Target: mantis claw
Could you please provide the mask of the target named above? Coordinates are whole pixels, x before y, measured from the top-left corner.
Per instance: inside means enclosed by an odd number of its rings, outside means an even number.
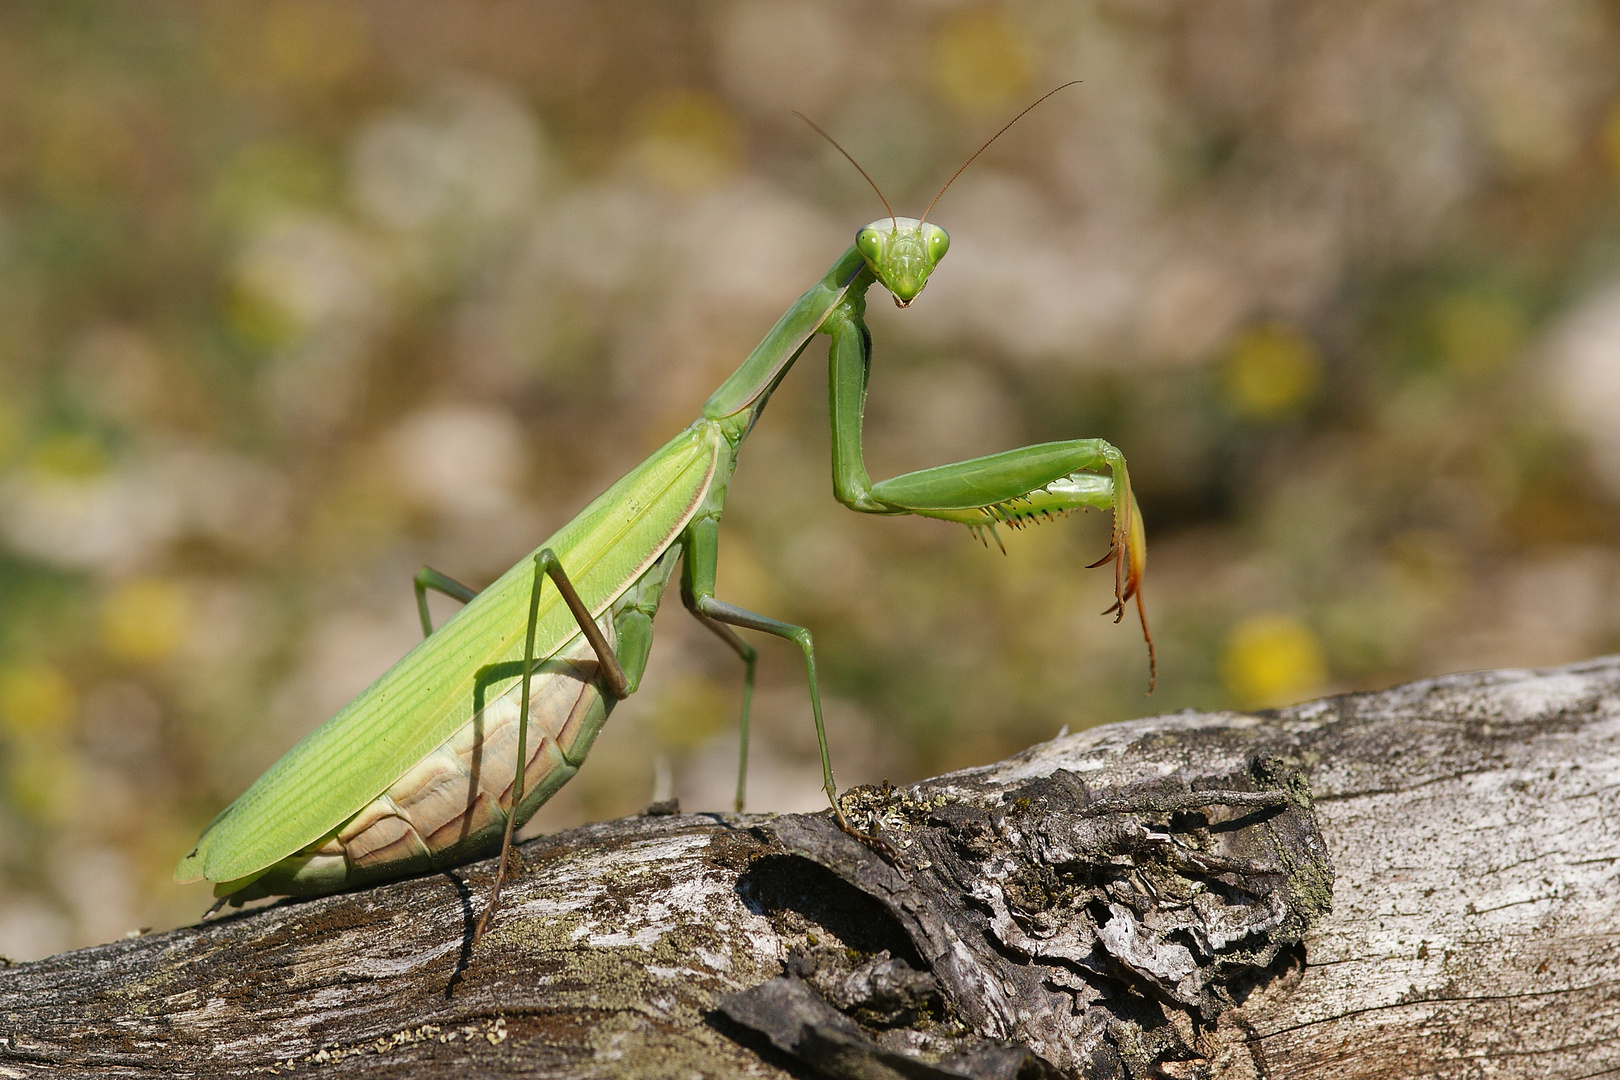
[[[1117,503],[1114,516],[1115,522],[1109,550],[1105,556],[1086,568],[1098,568],[1113,559],[1115,565],[1115,602],[1101,614],[1113,616],[1116,624],[1124,619],[1126,602],[1134,598],[1149,657],[1150,679],[1147,693],[1151,694],[1156,686],[1157,673],[1156,650],[1147,619],[1141,586],[1146,556],[1145,529],[1139,508],[1126,480],[1124,484],[1128,510],[1122,513]]]
[[[1116,547],[1111,545],[1108,551],[1102,557],[1090,564],[1086,564],[1086,569],[1093,569],[1101,567],[1117,557],[1118,552]]]

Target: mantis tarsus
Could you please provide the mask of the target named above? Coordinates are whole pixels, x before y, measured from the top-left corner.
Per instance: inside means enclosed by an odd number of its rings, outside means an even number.
[[[1044,443],[871,483],[863,458],[862,424],[872,346],[864,315],[866,291],[878,282],[905,308],[919,295],[950,244],[945,230],[925,220],[888,215],[860,229],[853,244],[789,310],[703,406],[701,417],[615,484],[536,550],[479,593],[425,567],[415,580],[425,639],[329,721],[300,741],[208,826],[176,870],[177,881],[209,879],[221,904],[277,895],[315,895],[465,861],[501,839],[501,862],[474,940],[483,933],[497,906],[515,828],[575,774],[614,703],[638,689],[650,651],[653,615],[679,561],[681,600],[692,614],[734,650],[745,663],[737,808],[742,809],[756,652],[733,627],[784,637],[802,649],[827,798],[845,829],[825,737],[810,630],[739,608],[715,598],[719,521],[738,451],[777,386],[817,332],[829,335],[832,471],[835,497],[851,510],[880,515],[916,514],[965,524],[979,534],[1087,507],[1114,511],[1110,550],[1098,564],[1115,561],[1115,621],[1134,596],[1155,668],[1139,586],[1145,559],[1144,531],[1121,452],[1099,439]],[[467,605],[435,632],[429,622],[425,594],[432,588]]]

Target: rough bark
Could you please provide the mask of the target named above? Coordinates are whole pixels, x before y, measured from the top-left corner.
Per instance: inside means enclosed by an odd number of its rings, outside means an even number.
[[[0,971],[0,1076],[302,1075],[1027,1077],[1044,1075],[1274,1077],[1588,1077],[1620,1068],[1620,656],[1546,672],[1501,671],[1444,678],[1257,715],[1187,713],[1099,728],[1045,743],[1004,762],[896,790],[861,790],[847,803],[853,819],[894,847],[860,844],[818,817],[653,815],[607,822],[529,843],[492,935],[470,951],[470,927],[490,882],[490,863],[110,944]]]

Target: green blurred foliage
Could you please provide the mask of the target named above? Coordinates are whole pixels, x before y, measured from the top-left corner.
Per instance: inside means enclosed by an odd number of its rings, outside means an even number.
[[[1059,731],[1176,708],[1259,708],[1461,668],[1558,663],[1620,647],[1620,32],[1612,4],[1502,0],[1362,8],[1277,0],[1239,6],[1033,0],[1004,4],[750,2],[439,5],[403,0],[128,5],[77,0],[0,9],[0,953],[24,958],[196,917],[208,898],[167,878],[198,829],[274,759],[407,650],[418,632],[408,578],[421,563],[483,585],[681,426],[784,309],[880,210],[865,181],[789,112],[806,111],[859,158],[900,213],[917,213],[988,134],[1048,87],[1083,79],[1030,115],[964,173],[930,216],[953,231],[952,253],[911,311],[876,303],[868,452],[874,477],[1046,439],[1103,436],[1126,451],[1149,528],[1148,604],[1159,645],[1160,689],[1147,699],[1145,653],[1133,628],[1103,619],[1112,577],[1083,570],[1108,544],[1098,515],[1005,535],[1006,555],[941,522],[860,518],[831,500],[819,346],[784,384],[742,456],[722,537],[721,596],[815,629],[840,782],[898,781],[992,760]],[[637,810],[664,774],[689,809],[728,809],[735,768],[736,659],[675,607],[664,612],[645,690],[617,711],[586,766],[534,828]],[[750,792],[757,809],[816,809],[822,796],[801,668],[792,651],[763,642]]]

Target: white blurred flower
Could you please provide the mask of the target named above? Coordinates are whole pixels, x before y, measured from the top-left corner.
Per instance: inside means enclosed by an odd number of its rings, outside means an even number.
[[[366,320],[376,315],[381,303],[379,284],[380,265],[365,243],[349,229],[328,216],[301,213],[279,215],[266,222],[240,254],[236,268],[237,286],[251,299],[268,306],[274,314],[288,321],[295,332],[308,332],[330,322]]]
[[[229,549],[257,554],[282,543],[287,527],[288,494],[281,476],[266,466],[239,456],[195,446],[179,446],[151,452],[91,476],[64,476],[33,468],[19,470],[0,480],[0,534],[16,551],[62,567],[103,569],[117,576],[152,562],[164,546],[182,537],[202,537]]]
[[[438,405],[405,419],[388,437],[388,450],[401,489],[431,510],[456,515],[482,515],[501,511],[513,505],[513,492],[525,470],[524,436],[514,417],[500,409],[462,404]]]
[[[1554,402],[1571,425],[1588,440],[1594,469],[1614,494],[1620,495],[1620,280],[1604,287],[1563,319],[1552,335],[1549,356],[1551,386]]]
[[[528,210],[540,185],[545,160],[543,140],[535,120],[525,106],[499,84],[458,75],[438,82],[419,108],[394,113],[372,123],[356,138],[351,152],[350,177],[354,200],[362,211],[386,227],[404,231],[418,230],[460,218],[484,223],[506,221]]]
[[[134,469],[111,470],[89,477],[58,476],[30,469],[16,472],[0,480],[0,533],[15,551],[64,568],[102,568],[117,573],[141,566],[179,531],[183,505],[178,493],[154,482],[150,475]]]

